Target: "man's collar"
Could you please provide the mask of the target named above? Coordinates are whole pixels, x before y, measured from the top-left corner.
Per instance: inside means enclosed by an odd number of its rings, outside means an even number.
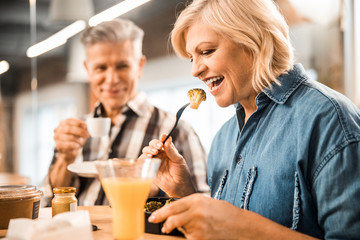
[[[130,109],[140,117],[143,117],[146,112],[148,105],[148,103],[146,99],[146,94],[143,92],[139,92],[136,96],[136,97],[131,100],[127,103],[127,107]]]
[[[144,92],[140,92],[123,107],[122,112],[123,114],[129,111],[130,110],[140,117],[144,116],[145,113],[148,106],[148,103],[146,99],[146,95]],[[102,103],[101,102],[97,102],[94,111],[94,117],[100,116],[104,116],[105,114],[105,110]]]

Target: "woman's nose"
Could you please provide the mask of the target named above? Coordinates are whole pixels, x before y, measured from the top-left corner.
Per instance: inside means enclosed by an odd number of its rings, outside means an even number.
[[[201,62],[197,60],[193,59],[192,68],[192,75],[195,77],[200,77],[200,75],[204,72],[206,68],[205,64],[204,64]]]

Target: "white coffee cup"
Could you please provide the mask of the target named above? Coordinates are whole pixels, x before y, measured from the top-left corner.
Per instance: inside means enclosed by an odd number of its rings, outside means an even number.
[[[88,118],[86,121],[88,132],[90,133],[91,137],[95,137],[93,138],[99,137],[108,136],[110,130],[111,124],[111,119],[109,118],[95,117],[97,118]]]

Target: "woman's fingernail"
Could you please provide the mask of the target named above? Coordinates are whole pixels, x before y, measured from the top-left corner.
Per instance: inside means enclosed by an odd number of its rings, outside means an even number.
[[[165,227],[162,227],[161,231],[164,233],[167,233],[167,231]]]
[[[152,149],[151,152],[155,154],[157,151],[158,150]]]
[[[148,219],[149,222],[151,222],[155,221],[155,216],[151,215]]]
[[[160,147],[161,149],[162,145],[161,143],[157,143],[156,145],[159,149]]]

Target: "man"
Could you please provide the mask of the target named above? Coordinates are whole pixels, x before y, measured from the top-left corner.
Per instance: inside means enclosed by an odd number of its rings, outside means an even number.
[[[168,133],[175,122],[176,117],[149,104],[146,99],[145,94],[137,92],[137,83],[142,74],[146,59],[142,52],[143,31],[133,23],[127,20],[112,20],[84,30],[81,40],[86,50],[86,59],[84,65],[87,72],[91,90],[98,101],[93,112],[87,115],[85,119],[91,117],[107,117],[111,118],[110,149],[108,158],[120,157],[137,158],[141,153],[142,148],[147,145],[151,139],[157,138],[163,133]],[[54,139],[56,143],[56,149],[49,173],[45,180],[45,194],[49,199],[52,195],[51,188],[61,186],[76,186],[79,205],[99,205],[108,203],[100,183],[97,179],[80,177],[67,170],[67,166],[73,162],[90,161],[98,159],[103,153],[102,145],[106,145],[106,138],[90,138],[85,121],[78,119],[68,119],[61,122],[54,132]],[[184,157],[189,160],[187,164],[192,174],[192,180],[197,186],[200,191],[208,191],[205,166],[206,154],[197,135],[189,125],[181,121],[172,137],[174,143]],[[162,192],[157,187],[153,185],[150,195],[155,196]]]

